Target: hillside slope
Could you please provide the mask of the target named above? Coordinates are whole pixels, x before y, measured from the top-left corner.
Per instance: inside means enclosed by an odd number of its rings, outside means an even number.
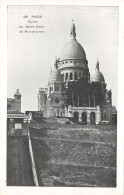
[[[36,166],[39,182],[41,186],[62,186],[95,187],[116,187],[116,127],[107,126],[94,126],[90,127],[78,125],[59,125],[52,127],[48,124],[43,125],[39,126],[39,129],[34,128],[30,128],[30,131],[34,154]]]

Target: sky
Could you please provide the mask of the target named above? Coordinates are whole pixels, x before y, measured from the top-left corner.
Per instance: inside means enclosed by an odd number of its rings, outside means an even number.
[[[118,80],[117,76],[118,72],[118,7],[101,7],[71,6],[8,6],[8,25],[7,60],[7,97],[12,99],[16,89],[19,89],[22,95],[22,111],[31,110],[38,110],[38,102],[37,95],[40,87],[46,87],[48,82],[50,71],[54,64],[55,58],[60,56],[63,47],[70,39],[70,27],[73,19],[76,29],[77,41],[81,44],[85,51],[88,62],[89,71],[91,76],[94,74],[97,58],[99,61],[100,70],[104,76],[107,88],[112,90],[112,104],[117,107],[117,90]],[[27,30],[43,31],[40,33],[24,33],[24,31]],[[37,28],[24,28],[27,26],[40,26]],[[23,33],[20,32],[21,29]]]

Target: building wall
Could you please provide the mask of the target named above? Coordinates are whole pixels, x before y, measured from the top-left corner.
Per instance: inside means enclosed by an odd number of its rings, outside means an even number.
[[[15,109],[19,112],[21,112],[21,97],[17,96],[15,96]]]
[[[38,100],[38,110],[45,110],[46,109],[47,99],[47,90],[49,89],[45,88],[41,88],[39,89]]]
[[[8,111],[15,112],[21,112],[21,95],[20,94],[18,95],[14,95],[14,99],[12,98],[7,98],[7,111],[10,112]]]
[[[7,101],[7,111],[10,111],[21,112],[21,100],[19,99],[20,100],[14,99],[12,99],[8,98]]]
[[[16,110],[15,105],[15,100],[11,98],[8,98],[7,101],[7,110]]]

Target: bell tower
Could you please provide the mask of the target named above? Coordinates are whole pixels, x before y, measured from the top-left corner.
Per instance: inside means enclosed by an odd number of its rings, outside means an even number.
[[[50,116],[62,116],[63,112],[63,110],[61,106],[62,102],[61,85],[61,75],[58,69],[58,63],[59,63],[57,59],[56,59],[54,63],[54,66],[50,74],[50,76],[48,84],[48,97],[47,95],[48,101],[47,108],[48,112],[47,115]]]
[[[17,112],[21,112],[21,95],[19,90],[18,88],[14,95],[15,105],[15,109]]]

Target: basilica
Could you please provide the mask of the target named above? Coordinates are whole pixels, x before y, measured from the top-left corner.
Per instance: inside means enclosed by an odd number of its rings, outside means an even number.
[[[86,57],[86,54],[83,48],[76,38],[76,32],[75,25],[73,21],[70,30],[70,40],[66,43],[61,52],[60,58],[56,59],[54,63],[53,68],[50,74],[47,88],[39,88],[38,99],[38,110],[43,112],[43,116],[48,117],[56,116],[59,117],[64,117],[72,119],[76,122],[84,123],[89,124],[98,124],[104,121],[111,121],[112,103],[112,94],[111,90],[107,90],[104,76],[100,71],[99,61],[96,62],[96,68],[94,65],[95,72],[93,78],[91,78],[88,66],[88,61]]]

